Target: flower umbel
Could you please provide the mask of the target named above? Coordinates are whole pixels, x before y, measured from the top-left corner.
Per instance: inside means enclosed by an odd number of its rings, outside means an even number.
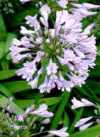
[[[73,11],[72,13],[68,13],[66,10],[58,11],[56,13],[56,18],[55,23],[51,23],[53,22],[49,19],[51,12],[52,14],[52,9],[46,4],[41,7],[40,12],[40,16],[36,15],[34,17],[30,16],[26,16],[26,23],[30,28],[31,29],[24,28],[26,27],[21,26],[21,31],[22,36],[21,40],[14,40],[10,49],[12,58],[14,63],[22,63],[22,68],[21,68],[17,71],[17,75],[22,77],[22,78],[27,80],[30,85],[34,88],[38,88],[39,89],[41,93],[48,92],[48,93],[54,88],[58,88],[58,89],[63,91],[64,90],[70,91],[73,87],[78,86],[80,86],[85,83],[85,79],[86,80],[88,76],[89,68],[93,68],[95,65],[94,60],[95,62],[96,56],[96,41],[95,36],[91,35],[91,31],[94,26],[93,24],[89,25],[86,29],[82,30],[82,24],[81,22],[82,18],[88,16],[83,14],[79,16],[78,16],[77,12],[78,9],[80,11],[80,5],[74,5],[77,10]],[[93,5],[85,4],[86,5],[81,5],[81,9],[85,7],[85,10],[91,9]],[[98,6],[94,7],[98,9]],[[79,17],[77,19],[76,16],[77,16]]]

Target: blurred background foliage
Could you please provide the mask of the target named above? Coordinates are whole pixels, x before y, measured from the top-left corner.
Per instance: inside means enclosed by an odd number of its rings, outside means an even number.
[[[84,97],[98,104],[99,104],[99,110],[100,108],[100,10],[98,10],[98,14],[96,16],[88,18],[83,21],[85,27],[86,26],[91,22],[95,22],[96,26],[94,30],[93,29],[93,33],[97,38],[97,55],[96,64],[95,68],[90,71],[90,76],[86,82],[86,84],[80,88],[78,87],[74,88],[70,95],[68,94],[62,93],[58,91],[54,91],[53,90],[51,94],[41,94],[36,90],[32,90],[30,86],[28,85],[26,81],[23,80],[19,77],[17,77],[15,72],[18,67],[18,66],[13,64],[11,61],[9,53],[9,48],[11,45],[12,39],[19,36],[19,30],[21,25],[24,25],[24,19],[26,15],[33,15],[38,12],[39,7],[37,4],[38,0],[33,0],[33,1],[23,5],[17,0],[0,0],[0,108],[5,108],[9,102],[11,109],[13,110],[13,113],[18,114],[22,113],[24,109],[25,109],[34,103],[36,104],[45,103],[49,106],[54,113],[55,111],[55,116],[51,123],[51,128],[55,128],[58,127],[59,121],[65,126],[69,126],[69,131],[72,136],[70,137],[97,137],[100,133],[100,126],[93,127],[90,129],[86,131],[81,133],[81,132],[73,134],[75,130],[74,125],[75,121],[79,120],[84,114],[87,115],[91,115],[92,111],[90,110],[86,112],[83,108],[79,112],[73,111],[73,113],[70,109],[70,103],[69,101],[72,96],[80,97]],[[48,3],[51,7],[55,9],[55,10],[60,8],[53,2],[53,3],[49,0],[42,0],[45,4],[45,2]],[[100,0],[78,0],[81,2],[88,2],[100,5]],[[10,101],[9,101],[11,97],[14,100]],[[85,133],[91,133],[86,136],[87,134]],[[0,114],[0,120],[1,118],[1,114]]]

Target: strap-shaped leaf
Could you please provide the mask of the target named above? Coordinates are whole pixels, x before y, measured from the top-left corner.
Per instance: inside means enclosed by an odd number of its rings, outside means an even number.
[[[54,118],[51,125],[51,128],[57,128],[58,123],[61,121],[62,115],[63,114],[65,110],[65,106],[67,105],[69,98],[69,94],[66,90],[61,97],[61,100],[57,110]]]
[[[16,114],[20,114],[23,113],[23,110],[12,101],[9,99],[4,97],[0,97],[0,106],[1,108],[5,108],[9,105],[10,110],[14,113]]]
[[[6,39],[6,29],[2,15],[0,15],[0,41],[2,41]]]
[[[84,131],[78,132],[68,137],[99,137],[100,135],[100,124],[96,126],[88,129]]]
[[[4,80],[12,77],[16,75],[15,70],[2,70],[4,71],[0,71],[0,80]]]

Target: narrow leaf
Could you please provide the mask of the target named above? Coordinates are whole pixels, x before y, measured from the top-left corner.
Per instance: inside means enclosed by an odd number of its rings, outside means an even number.
[[[64,114],[65,106],[67,105],[69,97],[69,93],[66,91],[65,91],[62,96],[61,99],[59,106],[57,110],[54,118],[51,125],[51,128],[57,128],[57,126],[60,121],[62,117],[63,112]]]
[[[4,71],[0,71],[0,80],[4,80],[12,77],[15,76],[15,70],[2,70]]]

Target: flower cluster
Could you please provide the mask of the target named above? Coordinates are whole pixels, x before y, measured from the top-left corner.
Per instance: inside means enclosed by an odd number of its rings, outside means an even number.
[[[72,104],[72,107],[71,107],[74,111],[74,109],[78,109],[82,107],[93,107],[94,113],[95,111],[96,112],[96,113],[93,115],[95,116],[91,116],[83,118],[82,118],[78,121],[76,122],[75,127],[75,128],[79,128],[79,130],[84,130],[91,126],[92,125],[96,123],[100,123],[100,119],[98,114],[96,114],[97,113],[100,113],[98,107],[98,105],[94,103],[93,103],[88,100],[84,98],[81,99],[81,101],[75,98],[75,97],[71,100]],[[99,111],[97,112],[96,111]]]
[[[24,122],[24,119],[25,121],[28,116],[29,118],[29,115],[33,115],[34,117],[34,115],[44,118],[48,118],[48,119],[52,117],[53,117],[53,113],[48,111],[48,109],[47,111],[48,107],[46,104],[42,104],[38,107],[40,108],[35,109],[35,107],[33,106],[27,109],[24,113],[19,115],[16,117],[18,121],[23,122]],[[69,134],[66,132],[67,128],[63,127],[65,128],[62,128],[58,130],[54,130],[46,131],[47,134],[49,134],[48,137],[52,137],[52,134],[54,136],[55,135],[59,137],[68,137]],[[23,126],[13,125],[13,127],[17,130],[19,130],[25,127]],[[43,123],[47,124],[48,122],[45,123],[44,121],[49,121],[46,119],[41,123],[45,124]],[[45,133],[45,131],[42,132],[43,133]],[[37,134],[41,134],[41,132],[40,133]]]
[[[33,89],[37,88],[39,89],[41,93],[48,92],[48,93],[53,89],[57,87],[58,89],[63,91],[65,90],[70,91],[73,87],[78,86],[80,86],[85,83],[85,81],[87,78],[89,74],[89,68],[93,68],[95,65],[94,60],[95,62],[96,56],[96,40],[95,36],[91,35],[91,31],[95,24],[90,24],[87,28],[83,30],[82,28],[82,24],[81,20],[88,16],[96,14],[95,12],[91,12],[90,9],[92,9],[100,7],[100,6],[86,3],[84,4],[73,4],[74,8],[73,8],[71,13],[70,14],[67,10],[57,11],[56,14],[55,20],[50,18],[52,13],[52,9],[46,4],[41,7],[39,13],[34,16],[27,16],[26,19],[26,25],[30,26],[29,27],[28,30],[26,27],[22,26],[20,32],[22,36],[21,40],[15,39],[14,40],[10,49],[12,58],[14,63],[22,63],[23,67],[16,71],[18,76],[22,76],[23,79],[26,79]]]

